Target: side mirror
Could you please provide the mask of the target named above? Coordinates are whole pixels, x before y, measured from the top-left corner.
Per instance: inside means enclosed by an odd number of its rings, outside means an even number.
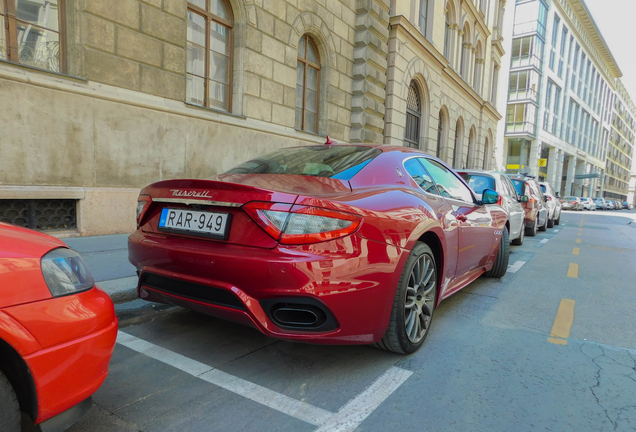
[[[519,198],[519,202],[526,203],[524,202],[529,202],[529,197],[526,195],[521,195]]]
[[[495,204],[497,203],[499,199],[499,195],[496,191],[489,189],[485,189],[482,193],[482,204]]]
[[[549,196],[545,195],[544,196],[544,201],[546,202],[550,200]]]
[[[560,198],[559,193],[560,192],[555,192],[556,195],[554,195],[558,198]]]

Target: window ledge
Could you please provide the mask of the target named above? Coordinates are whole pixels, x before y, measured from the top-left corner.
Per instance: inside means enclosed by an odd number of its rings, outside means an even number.
[[[242,119],[247,119],[247,117],[243,115],[237,114],[232,113],[228,111],[224,111],[217,109],[209,107],[207,107],[192,103],[183,101],[186,106],[200,109],[213,112],[214,113],[221,115],[226,115],[237,118]]]
[[[43,73],[74,80],[82,82],[88,82],[87,79],[75,76],[62,73],[40,68],[29,65],[22,64],[13,62],[6,60],[0,59],[0,64],[5,64],[34,71],[42,72]]]

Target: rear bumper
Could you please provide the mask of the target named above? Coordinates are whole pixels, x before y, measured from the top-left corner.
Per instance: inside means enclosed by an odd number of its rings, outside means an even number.
[[[396,247],[364,239],[355,234],[339,239],[312,245],[288,247],[278,246],[273,249],[252,248],[224,243],[162,236],[138,231],[129,236],[129,260],[141,272],[138,294],[143,299],[179,305],[228,320],[252,326],[271,337],[304,342],[340,344],[371,343],[381,339],[387,327],[391,308],[401,269],[408,254]],[[332,318],[335,325],[310,329],[291,326],[284,327],[272,318],[271,304],[281,299],[291,303],[309,302],[320,307]],[[157,275],[166,280],[181,281],[177,284],[197,289],[166,287],[146,282],[148,275]],[[232,294],[230,299],[220,294]]]
[[[92,406],[92,397],[88,397],[88,398],[65,411],[39,424],[37,428],[40,432],[63,432],[85,416],[90,410]]]

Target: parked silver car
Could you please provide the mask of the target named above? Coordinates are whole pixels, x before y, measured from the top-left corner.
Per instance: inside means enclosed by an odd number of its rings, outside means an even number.
[[[480,200],[483,190],[488,189],[494,190],[499,193],[500,199],[498,203],[507,213],[510,224],[509,231],[509,237],[513,245],[519,245],[523,244],[525,233],[525,212],[519,201],[520,199],[514,186],[509,178],[506,174],[496,171],[474,170],[459,170],[458,172],[473,190]]]
[[[608,205],[604,198],[596,198],[595,201],[596,209],[599,210],[604,210],[608,208]]]
[[[596,209],[596,204],[593,200],[592,198],[586,197],[588,198],[581,197],[581,200],[583,204],[584,209],[586,210],[595,211]]]
[[[572,196],[568,196],[561,198],[560,201],[562,205],[562,209],[565,210],[571,210],[582,211],[584,207],[583,206],[583,202],[582,204],[581,198]]]
[[[562,206],[558,196],[558,194],[550,184],[546,182],[538,182],[544,194],[545,203],[548,209],[548,223],[547,227],[551,228],[555,225],[560,225],[560,219]]]

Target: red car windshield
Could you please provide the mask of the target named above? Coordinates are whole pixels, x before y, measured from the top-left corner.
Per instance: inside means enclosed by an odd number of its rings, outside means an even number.
[[[281,174],[326,177],[344,180],[349,180],[371,161],[381,153],[380,149],[361,146],[313,146],[305,147],[284,148],[241,164],[224,174]]]

